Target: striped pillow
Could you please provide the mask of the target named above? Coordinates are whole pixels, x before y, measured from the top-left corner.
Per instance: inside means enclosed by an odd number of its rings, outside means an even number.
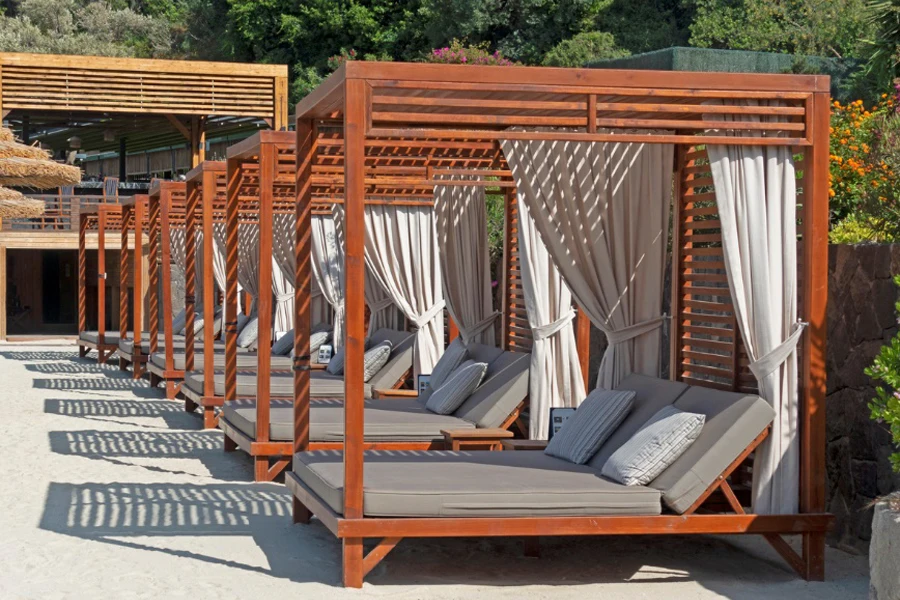
[[[599,388],[590,393],[570,418],[564,423],[559,432],[555,434],[545,449],[544,453],[576,464],[586,464],[631,411],[636,393],[630,390],[612,391]]]
[[[603,476],[627,485],[647,485],[680,457],[699,436],[705,421],[705,415],[685,412],[671,406],[666,406],[655,414],[634,436],[613,453],[600,471]]]
[[[433,368],[429,381],[429,385],[435,390],[442,386],[447,379],[463,362],[467,357],[468,353],[466,347],[461,338],[458,337],[450,344],[437,362]]]
[[[376,344],[366,351],[364,357],[364,381],[367,382],[385,366],[389,360],[393,345],[390,340],[385,340]]]
[[[427,400],[426,408],[432,412],[443,415],[449,415],[456,411],[480,385],[487,371],[487,363],[478,362],[467,360],[461,364]]]

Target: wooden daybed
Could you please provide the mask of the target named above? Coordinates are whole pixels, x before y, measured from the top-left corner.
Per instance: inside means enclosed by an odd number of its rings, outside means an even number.
[[[832,518],[824,507],[824,358],[827,273],[829,77],[349,62],[309,95],[296,107],[297,159],[297,232],[303,232],[317,200],[340,197],[344,205],[345,277],[347,327],[343,454],[311,452],[307,308],[298,296],[295,337],[294,469],[286,478],[294,493],[294,521],[307,523],[312,513],[343,542],[343,584],[356,588],[404,537],[723,534],[760,534],[805,579],[824,579],[824,535]],[[502,140],[675,144],[672,286],[671,384],[655,380],[632,414],[584,469],[567,468],[537,452],[393,455],[370,452],[364,435],[366,403],[362,375],[364,338],[364,210],[373,201],[426,202],[436,185],[490,185],[512,191],[516,186],[498,143]],[[709,290],[705,283],[724,274],[704,275],[704,268],[722,268],[721,229],[705,146],[788,147],[794,157],[802,154],[797,200],[802,205],[801,248],[798,253],[799,315],[806,326],[799,344],[799,511],[795,514],[747,514],[748,498],[732,489],[733,476],[767,434],[772,408],[752,391],[754,383],[726,287]],[[597,477],[595,466],[648,416],[643,407],[665,400],[708,416],[699,440],[658,478],[642,489],[622,489]],[[553,487],[585,492],[590,504],[534,511],[511,501],[502,492],[545,493]],[[297,234],[297,283],[308,281],[311,267],[308,238]],[[463,162],[481,151],[494,154],[491,165]],[[448,175],[483,175],[492,181],[447,181]],[[797,553],[782,537],[801,535],[802,551]],[[764,123],[740,118],[747,115],[775,115]],[[268,396],[268,377],[261,377],[259,398]],[[401,503],[397,494],[429,495]],[[504,337],[513,307],[505,303]],[[363,549],[366,539],[378,540],[372,550]],[[516,204],[509,193],[507,215]],[[457,503],[459,491],[472,493]],[[434,492],[426,494],[423,477]]]

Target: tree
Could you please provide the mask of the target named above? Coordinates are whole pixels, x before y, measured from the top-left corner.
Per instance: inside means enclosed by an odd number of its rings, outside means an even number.
[[[689,0],[615,0],[611,6],[600,13],[595,21],[595,29],[607,32],[613,35],[619,46],[633,53],[641,53],[676,46],[687,46],[690,35],[690,27],[693,17],[693,3]]]
[[[865,0],[686,0],[692,2],[696,13],[691,28],[690,44],[700,47],[723,48],[840,57],[859,57],[862,49],[862,40],[870,36],[872,27],[866,17]]]
[[[877,89],[886,89],[900,74],[900,0],[874,0],[869,3],[867,16],[870,23],[875,30],[872,38],[866,41],[866,54],[867,62],[864,73]]]
[[[581,33],[558,44],[545,55],[542,64],[546,66],[567,67],[582,67],[593,61],[612,58],[618,58],[629,55],[628,51],[616,46],[615,39],[610,33],[596,31],[595,32]]]

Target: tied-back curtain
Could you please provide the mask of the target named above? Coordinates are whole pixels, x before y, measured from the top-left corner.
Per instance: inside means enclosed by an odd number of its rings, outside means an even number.
[[[373,277],[417,330],[414,357],[414,376],[430,373],[443,352],[444,327],[443,310],[445,306],[438,254],[434,209],[426,206],[406,206],[385,204],[365,206],[365,262]],[[343,213],[337,206],[335,210],[343,223]]]
[[[440,251],[439,256],[448,311],[459,329],[463,342],[477,342],[493,346],[495,342],[494,324],[500,313],[493,309],[485,195],[483,186],[439,185],[434,187],[436,224]],[[464,177],[474,180],[478,177]]]
[[[579,361],[573,322],[575,315],[572,305],[572,295],[552,261],[520,194],[519,201],[519,232],[518,236],[523,289],[528,317],[533,336],[529,385],[530,411],[529,439],[548,439],[550,425],[549,412],[553,407],[577,407],[586,397],[583,376]]]
[[[325,300],[329,303],[333,311],[333,342],[335,351],[343,346],[345,331],[345,297],[344,256],[342,242],[338,235],[335,223],[335,218],[330,215],[313,215],[311,219],[311,236],[312,248],[311,265],[316,283]]]
[[[222,223],[215,223],[213,237],[213,269],[216,285],[222,294],[223,303],[227,281],[226,269],[225,246],[225,225]]]
[[[294,215],[286,214],[276,214],[273,218],[272,234],[273,262],[272,287],[274,302],[274,331],[279,332],[286,332],[294,328],[294,284],[295,276],[294,267],[296,260],[294,253],[295,240],[294,227]]]
[[[178,280],[186,281],[186,233],[184,228],[169,227],[170,257],[170,279],[173,283]],[[173,284],[173,293],[175,287]]]
[[[799,499],[798,361],[796,348],[804,326],[798,322],[797,267],[796,177],[791,148],[783,146],[749,146],[709,145],[708,150],[722,235],[725,267],[737,323],[750,360],[750,369],[758,380],[760,396],[772,404],[776,414],[771,433],[755,453],[753,487],[753,511],[758,514],[792,514],[797,512]],[[761,121],[760,116],[740,115],[742,121]],[[742,136],[756,136],[759,132],[747,131]],[[704,118],[721,118],[718,114]]]
[[[601,362],[597,385],[612,390],[627,374],[636,373],[659,377],[661,330],[665,319],[662,309],[674,147],[668,144],[526,140],[519,141],[505,140],[501,144],[521,196],[554,263],[560,271],[570,290],[593,324],[606,334],[609,344]]]
[[[260,233],[258,224],[250,223],[239,223],[238,228],[238,280],[241,286],[252,298],[252,314],[256,309],[256,302],[259,292]]]
[[[196,231],[195,242],[195,253],[194,264],[195,278],[195,310],[198,314],[203,312],[205,290],[204,281],[204,262],[203,235],[201,231]]]

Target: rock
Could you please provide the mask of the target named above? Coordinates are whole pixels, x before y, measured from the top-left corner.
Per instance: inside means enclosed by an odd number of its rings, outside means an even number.
[[[862,496],[868,498],[873,498],[878,495],[877,484],[877,467],[875,461],[869,461],[851,460],[851,467],[854,486],[854,491],[857,496]]]
[[[900,596],[900,568],[898,568],[898,557],[900,557],[900,513],[891,510],[887,502],[881,502],[875,507],[872,525],[872,535],[869,554],[870,570],[870,600],[897,600]]]

